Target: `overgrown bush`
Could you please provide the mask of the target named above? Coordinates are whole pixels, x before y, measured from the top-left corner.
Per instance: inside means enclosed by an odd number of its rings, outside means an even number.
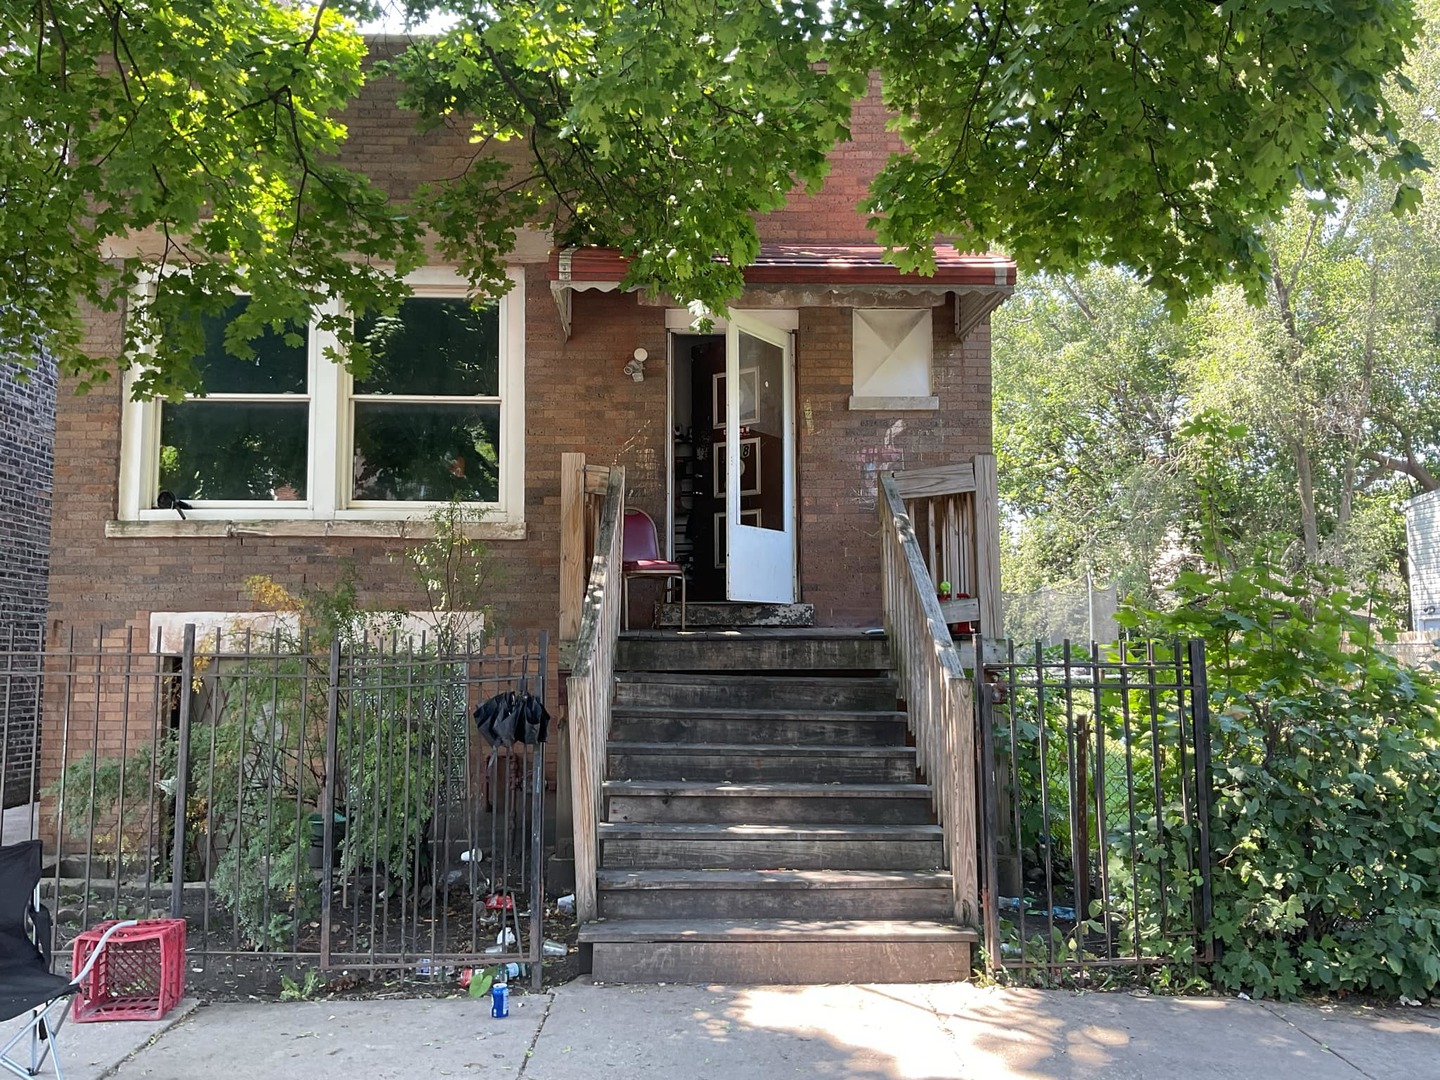
[[[496,579],[485,545],[469,536],[480,512],[454,502],[434,510],[425,537],[397,552],[423,600],[421,634],[410,637],[406,611],[366,609],[354,567],[344,567],[336,585],[294,593],[265,575],[246,579],[243,588],[255,607],[279,613],[273,631],[251,634],[241,625],[201,643],[195,659],[189,732],[184,877],[209,882],[211,895],[234,919],[239,938],[256,950],[290,949],[320,913],[319,877],[309,868],[310,818],[324,803],[329,732],[331,646],[338,643],[342,661],[334,701],[336,716],[332,806],[338,817],[336,871],[344,877],[368,870],[385,887],[409,883],[429,870],[422,851],[434,814],[448,795],[444,766],[462,760],[468,718],[466,651],[479,648],[493,627],[487,591]],[[126,759],[82,757],[46,793],[67,799],[65,819],[72,836],[148,851],[168,820],[177,784],[179,732],[170,728]]]
[[[1219,984],[1259,996],[1289,996],[1309,992],[1356,992],[1422,998],[1440,986],[1440,699],[1431,676],[1406,668],[1377,646],[1380,616],[1332,570],[1312,568],[1292,577],[1262,556],[1228,574],[1183,573],[1173,586],[1179,603],[1171,612],[1127,612],[1122,621],[1155,635],[1204,638],[1207,643],[1216,798],[1212,827],[1214,914],[1212,932],[1223,953],[1213,975]]]

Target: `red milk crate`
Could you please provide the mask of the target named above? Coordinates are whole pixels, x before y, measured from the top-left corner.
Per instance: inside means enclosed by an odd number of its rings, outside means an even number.
[[[138,924],[118,931],[110,938],[75,999],[72,1016],[76,1022],[115,1020],[153,1020],[162,1018],[184,996],[186,927],[184,919],[141,920]],[[74,942],[71,971],[79,972],[94,951],[106,929],[115,924],[107,920],[80,934]]]

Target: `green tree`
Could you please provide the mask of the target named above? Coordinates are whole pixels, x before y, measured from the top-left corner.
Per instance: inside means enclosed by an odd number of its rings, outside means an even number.
[[[1083,276],[1040,275],[1027,280],[995,319],[997,430],[1005,498],[1014,518],[1006,578],[1021,589],[1073,579],[1089,564],[1121,581],[1122,591],[1152,597],[1184,568],[1205,569],[1207,549],[1229,567],[1244,562],[1259,548],[1274,549],[1292,572],[1307,563],[1338,566],[1356,581],[1377,573],[1388,591],[1401,592],[1399,563],[1404,543],[1399,501],[1440,481],[1440,218],[1431,199],[1404,218],[1392,214],[1401,183],[1378,168],[1349,183],[1333,206],[1318,206],[1299,192],[1261,230],[1269,270],[1259,301],[1237,286],[1223,286],[1167,323],[1160,296],[1130,272],[1096,269]],[[1404,98],[1405,123],[1425,154],[1440,153],[1440,42],[1430,36],[1418,43],[1406,70],[1421,92]],[[1204,494],[1202,480],[1220,470],[1226,475],[1223,505]],[[1433,178],[1421,181],[1426,196],[1436,194]]]
[[[633,258],[630,281],[723,311],[758,249],[753,216],[825,176],[827,153],[848,135],[849,104],[877,70],[908,149],[888,160],[867,203],[902,267],[927,270],[934,236],[951,233],[970,246],[1004,245],[1025,267],[1076,273],[1093,262],[1129,266],[1178,303],[1230,282],[1258,298],[1271,265],[1260,226],[1298,190],[1332,203],[1371,168],[1397,188],[1391,205],[1413,207],[1425,156],[1400,134],[1398,96],[1387,83],[1420,26],[1411,0],[1335,6],[1324,0],[1244,0],[1188,5],[1057,0],[959,6],[908,0],[769,0],[765,3],[607,0],[408,0],[411,15],[449,14],[454,29],[416,44],[392,64],[423,123],[469,126],[480,151],[465,174],[422,193],[415,205],[392,203],[365,178],[335,162],[345,134],[336,118],[361,88],[365,47],[345,15],[362,13],[360,0],[299,7],[277,0],[173,0],[166,4],[10,4],[0,14],[0,118],[11,135],[0,155],[0,334],[25,357],[49,347],[66,370],[92,382],[109,368],[82,352],[77,300],[111,307],[135,284],[140,261],[109,258],[117,241],[145,233],[189,273],[163,278],[156,301],[131,323],[122,364],[147,343],[156,350],[138,389],[169,394],[199,385],[194,311],[220,311],[234,289],[253,296],[228,341],[241,354],[264,327],[291,327],[325,294],[339,294],[351,312],[393,311],[402,290],[376,263],[413,264],[427,224],[481,292],[503,289],[499,266],[519,222],[552,227],[561,239],[613,242]],[[326,320],[348,345],[349,319]]]
[[[419,258],[419,225],[365,177],[335,162],[346,130],[334,117],[361,90],[364,43],[342,16],[353,3],[303,7],[276,0],[188,0],[157,4],[95,0],[85,3],[9,3],[0,8],[0,221],[0,339],[24,360],[47,350],[85,387],[108,376],[113,365],[93,360],[82,350],[81,302],[112,309],[133,290],[147,261],[178,270],[159,279],[154,303],[134,308],[122,354],[131,360],[144,345],[156,353],[138,382],[141,393],[174,393],[201,384],[195,360],[204,342],[199,314],[219,314],[239,290],[253,299],[228,336],[228,346],[242,356],[267,325],[281,332],[304,321],[319,300],[336,293],[358,313],[398,302],[401,290],[365,257],[395,260],[402,268]],[[154,249],[148,259],[114,257],[126,242]],[[349,321],[330,318],[331,329],[348,338]]]

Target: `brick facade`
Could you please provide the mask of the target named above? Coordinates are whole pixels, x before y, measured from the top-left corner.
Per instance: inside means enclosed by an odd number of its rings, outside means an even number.
[[[56,375],[53,365],[45,364],[23,374],[14,362],[0,361],[0,549],[0,649],[9,647],[12,635],[16,646],[38,646],[43,639],[47,602],[47,574],[49,563],[56,392]],[[0,681],[0,755],[5,759],[0,783],[0,799],[6,806],[28,801],[36,744],[36,707],[39,681],[14,674]]]
[[[558,618],[559,461],[563,451],[584,451],[592,462],[626,464],[632,502],[665,521],[667,430],[664,311],[630,294],[583,292],[573,294],[572,335],[562,333],[543,262],[526,265],[526,539],[491,543],[506,580],[494,590],[500,616],[512,626],[555,628]],[[801,601],[813,603],[821,625],[859,625],[878,620],[878,548],[873,478],[877,469],[939,464],[991,448],[988,320],[962,342],[954,341],[951,302],[934,310],[933,391],[941,399],[939,412],[855,412],[847,407],[851,386],[851,308],[802,307],[795,353]],[[51,614],[62,626],[87,627],[98,622],[146,626],[151,611],[238,610],[249,606],[241,585],[247,576],[266,573],[291,588],[330,584],[348,560],[358,569],[368,601],[408,606],[418,599],[394,557],[397,541],[383,538],[161,537],[106,539],[105,524],[116,516],[120,452],[121,391],[116,381],[82,398],[62,387],[58,420]],[[899,142],[887,131],[877,86],[853,111],[853,141],[834,150],[832,173],[816,195],[796,194],[786,208],[759,220],[763,240],[851,242],[873,240],[857,207],[870,177]],[[393,107],[394,85],[375,82],[350,114],[350,151],[376,180],[402,195],[424,180],[452,174],[472,149],[457,132],[416,133],[411,118]],[[124,311],[92,316],[90,346],[101,354],[118,348]],[[638,346],[650,353],[644,383],[632,383],[620,370]],[[636,584],[637,610],[648,600],[645,586]]]

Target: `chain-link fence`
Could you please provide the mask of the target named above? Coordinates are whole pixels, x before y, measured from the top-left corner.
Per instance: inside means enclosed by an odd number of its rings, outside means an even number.
[[[1119,636],[1115,617],[1118,604],[1115,584],[1102,585],[1083,578],[1072,582],[1046,587],[1025,593],[1006,593],[1003,599],[1004,635],[1018,641],[1032,642],[1038,640],[1051,645],[1067,640],[1077,642],[1112,641]]]

